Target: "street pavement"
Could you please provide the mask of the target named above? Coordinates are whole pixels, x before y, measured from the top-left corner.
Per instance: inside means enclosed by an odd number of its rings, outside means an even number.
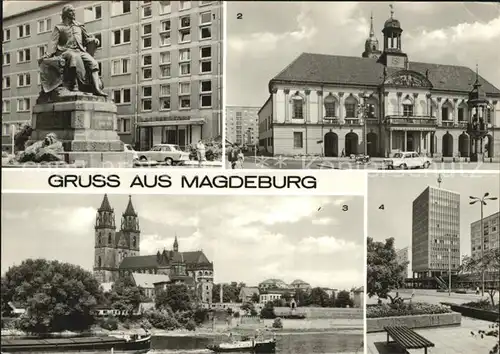
[[[243,169],[288,169],[292,170],[299,169],[348,169],[371,170],[383,170],[383,166],[382,159],[375,159],[365,164],[356,162],[348,158],[339,158],[307,157],[299,158],[276,156],[278,157],[254,156],[246,156],[243,165]],[[451,162],[434,162],[429,169],[434,170],[500,170],[500,163],[471,163],[459,162],[455,163]],[[231,168],[228,162],[226,167]]]
[[[462,317],[460,326],[443,327],[413,330],[435,344],[435,347],[427,349],[429,354],[470,354],[474,353],[483,354],[487,354],[493,347],[498,339],[494,337],[485,336],[484,339],[477,335],[477,330],[488,330],[492,323],[486,321],[478,320],[466,317]],[[400,354],[401,350],[392,344],[386,345],[386,332],[379,332],[377,333],[371,333],[367,334],[367,346],[369,354]],[[410,350],[409,353],[424,353],[423,349],[418,350]]]

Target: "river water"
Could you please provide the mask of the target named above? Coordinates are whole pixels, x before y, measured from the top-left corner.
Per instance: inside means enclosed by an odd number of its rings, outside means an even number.
[[[361,331],[337,331],[335,332],[318,332],[310,333],[306,332],[300,333],[282,333],[276,334],[277,346],[276,353],[289,354],[332,354],[336,353],[363,354],[363,335]],[[152,339],[152,347],[151,354],[199,354],[212,353],[206,349],[206,345],[213,344],[214,338],[187,336],[177,337],[165,336],[154,336]],[[69,352],[66,354],[74,354],[74,352]],[[65,354],[60,352],[57,354]]]

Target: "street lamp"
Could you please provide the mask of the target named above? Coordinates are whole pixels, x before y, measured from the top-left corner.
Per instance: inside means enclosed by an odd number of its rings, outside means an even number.
[[[362,95],[363,99],[362,109],[363,125],[363,131],[364,151],[364,155],[368,155],[367,148],[367,120],[368,116],[367,112],[369,108],[367,101],[367,100],[370,96],[369,92],[364,91]]]
[[[452,285],[451,276],[451,265],[452,247],[452,243],[453,243],[451,234],[448,234],[449,241],[448,254],[449,263],[448,272],[448,280],[449,296],[451,296],[451,289]]]
[[[471,196],[469,197],[471,200],[469,204],[472,205],[478,202],[480,202],[480,214],[481,212],[480,221],[481,243],[480,242],[481,252],[481,257],[483,260],[484,256],[484,237],[483,216],[483,206],[488,204],[485,202],[488,200],[496,200],[499,198],[495,197],[491,197],[487,191],[482,198]],[[481,271],[482,275],[482,296],[484,296],[484,281],[485,283],[484,274],[484,267]]]

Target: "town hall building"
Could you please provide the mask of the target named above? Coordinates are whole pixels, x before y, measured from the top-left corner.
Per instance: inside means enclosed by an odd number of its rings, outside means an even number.
[[[402,151],[415,151],[435,158],[446,157],[469,157],[472,153],[472,140],[467,131],[467,123],[471,122],[476,111],[468,106],[469,94],[478,86],[488,103],[485,109],[478,110],[478,118],[484,121],[487,131],[480,148],[486,157],[500,156],[500,90],[469,68],[460,66],[413,62],[404,50],[401,23],[392,15],[384,24],[382,50],[374,33],[372,16],[369,36],[365,44],[365,50],[360,57],[356,57],[303,53],[269,82],[270,96],[259,112],[259,145],[261,150],[274,155],[317,155],[334,157],[365,153],[375,157],[389,157],[392,153]]]
[[[94,276],[102,283],[108,283],[115,282],[120,276],[133,275],[138,273],[154,275],[158,275],[158,287],[168,284],[184,284],[195,291],[201,302],[211,303],[214,273],[213,263],[209,261],[203,251],[180,252],[178,240],[176,236],[171,250],[164,250],[152,255],[140,255],[140,238],[141,234],[138,214],[135,210],[130,196],[125,212],[122,214],[120,230],[116,231],[114,210],[111,206],[107,195],[105,195],[97,213],[95,227],[95,245]],[[149,280],[154,283],[154,279]]]

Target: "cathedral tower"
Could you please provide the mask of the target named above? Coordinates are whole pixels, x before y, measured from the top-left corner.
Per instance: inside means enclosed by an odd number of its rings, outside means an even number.
[[[178,244],[177,235],[175,235],[175,239],[173,245],[173,250],[174,252],[178,252]]]
[[[369,36],[366,41],[365,44],[365,50],[362,54],[362,57],[367,58],[369,58],[378,59],[382,53],[379,48],[379,43],[374,33],[373,19],[373,15],[372,13],[370,20],[371,21],[370,25],[370,29]]]
[[[131,196],[129,196],[128,204],[125,211],[122,215],[121,222],[121,228],[119,236],[117,240],[117,248],[119,249],[119,253],[118,264],[126,257],[139,255],[140,251],[140,231],[139,218],[137,213],[134,208],[132,203]]]
[[[117,255],[118,251],[116,247],[116,231],[114,210],[111,207],[107,195],[105,194],[100,207],[97,211],[95,226],[95,246],[94,269],[94,274],[100,283],[115,281],[118,273]]]
[[[394,18],[394,14],[393,5],[390,5],[391,9],[391,16],[385,23],[382,32],[384,36],[384,45],[383,52],[379,60],[383,64],[388,67],[393,67],[403,69],[407,68],[407,55],[402,50],[402,45],[401,36],[403,31],[399,21]]]

